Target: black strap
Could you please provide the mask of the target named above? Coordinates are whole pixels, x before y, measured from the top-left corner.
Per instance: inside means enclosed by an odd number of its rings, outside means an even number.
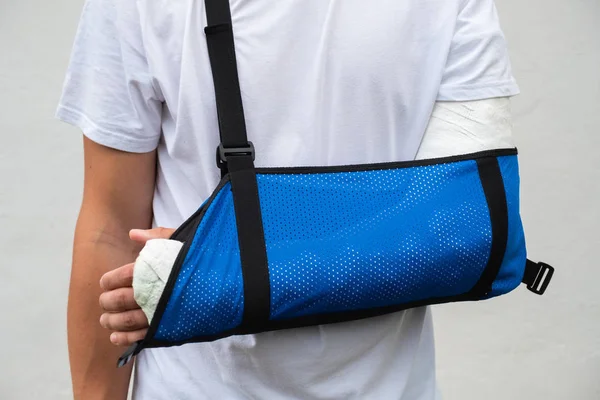
[[[207,21],[207,27],[213,27],[219,25],[232,23],[230,10],[230,6],[228,1],[218,0],[205,0],[206,15]]]
[[[217,150],[217,162],[224,175],[229,172],[235,212],[244,286],[244,310],[242,327],[252,331],[270,318],[270,286],[267,257],[254,161],[254,148],[247,138],[245,122],[236,62],[233,32],[229,4],[229,0],[205,0],[206,13],[208,25],[205,29],[207,44],[214,84],[220,135],[220,144]]]
[[[221,143],[224,148],[243,148],[248,146],[245,121],[240,89],[237,68],[231,18],[228,0],[205,0],[206,12],[208,25],[205,31],[214,84]]]
[[[506,250],[508,237],[508,209],[503,179],[497,157],[485,157],[476,160],[480,179],[490,214],[492,237],[491,249],[487,265],[479,280],[470,291],[468,296],[476,299],[480,299],[488,295],[501,268]],[[536,263],[527,259],[524,276],[522,282],[526,284],[528,289],[534,293],[541,295],[546,291],[554,272],[554,268],[546,263]]]
[[[476,160],[480,179],[488,207],[490,216],[492,235],[492,240],[490,253],[487,265],[479,280],[471,290],[470,295],[477,299],[486,296],[492,289],[492,285],[501,267],[506,249],[508,237],[508,209],[502,174],[496,157],[487,157]]]

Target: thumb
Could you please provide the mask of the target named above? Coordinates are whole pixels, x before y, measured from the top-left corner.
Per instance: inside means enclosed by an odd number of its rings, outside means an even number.
[[[134,229],[130,230],[129,235],[130,239],[141,244],[144,244],[148,241],[152,239],[169,239],[175,231],[176,229],[160,227],[150,229]]]

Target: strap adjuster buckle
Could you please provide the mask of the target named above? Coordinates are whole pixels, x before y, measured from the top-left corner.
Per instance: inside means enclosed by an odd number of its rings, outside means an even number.
[[[536,263],[539,268],[536,276],[533,282],[527,284],[527,289],[536,294],[540,295],[544,294],[551,280],[554,273],[554,267],[542,262]]]
[[[251,156],[253,161],[255,160],[255,150],[254,146],[252,142],[248,141],[248,146],[242,147],[230,147],[226,148],[221,143],[217,148],[217,152],[216,156],[217,160],[217,164],[219,168],[223,168],[227,161],[226,161],[228,157],[237,156]]]

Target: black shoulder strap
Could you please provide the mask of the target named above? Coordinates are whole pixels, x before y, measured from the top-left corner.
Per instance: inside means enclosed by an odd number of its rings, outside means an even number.
[[[205,29],[207,43],[214,83],[221,143],[221,148],[228,149],[249,147],[239,84],[229,4],[227,0],[205,0],[207,21],[208,25]]]
[[[220,135],[220,144],[217,150],[217,163],[223,174],[229,174],[233,196],[244,285],[244,309],[242,329],[252,331],[270,318],[270,290],[268,266],[258,189],[254,163],[254,148],[247,138],[246,128],[238,76],[229,0],[205,0],[206,13],[208,25],[205,29],[207,44],[214,84]]]

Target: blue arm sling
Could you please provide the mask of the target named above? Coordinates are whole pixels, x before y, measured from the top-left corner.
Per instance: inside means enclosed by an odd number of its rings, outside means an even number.
[[[208,24],[205,30],[215,88],[221,142],[217,151],[217,163],[222,173],[222,179],[210,198],[174,233],[172,239],[184,242],[159,303],[146,337],[131,347],[118,362],[123,365],[144,348],[163,347],[216,340],[228,336],[361,319],[419,306],[461,301],[483,300],[508,293],[524,282],[533,293],[544,294],[554,271],[550,265],[527,260],[524,234],[519,211],[519,174],[516,148],[500,149],[458,156],[416,161],[327,167],[254,168],[255,146],[248,141],[238,79],[231,19],[228,0],[205,0]]]

